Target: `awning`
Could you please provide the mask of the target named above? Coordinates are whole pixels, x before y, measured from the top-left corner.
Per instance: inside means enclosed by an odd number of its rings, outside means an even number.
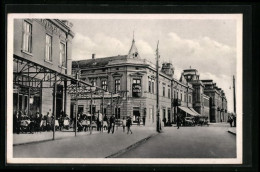
[[[197,112],[192,108],[188,108],[195,113],[196,114],[198,115],[196,116],[203,116]]]
[[[180,109],[193,116],[201,116],[195,113],[187,107],[179,106],[178,106]]]

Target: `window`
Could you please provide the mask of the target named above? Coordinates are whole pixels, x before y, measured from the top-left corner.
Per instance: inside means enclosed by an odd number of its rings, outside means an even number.
[[[52,61],[52,56],[51,58],[52,52],[52,37],[50,35],[46,34],[46,40],[45,55],[45,59],[48,61]]]
[[[186,96],[187,96],[185,91],[184,94],[184,102],[186,102]]]
[[[116,79],[115,82],[115,93],[117,93],[120,89],[120,79]]]
[[[154,82],[152,82],[152,92],[154,95]]]
[[[92,85],[92,86],[96,86],[96,80],[94,79],[91,81]]]
[[[189,94],[189,103],[191,103],[191,96]]]
[[[182,92],[181,90],[180,96],[181,102],[182,100]]]
[[[102,82],[102,89],[106,90],[107,92],[107,82],[108,81],[104,80]]]
[[[170,88],[168,88],[168,98],[170,98]]]
[[[32,25],[29,23],[25,21],[24,20],[23,27],[23,51],[25,51],[31,53],[32,51]]]
[[[163,96],[165,96],[165,87],[163,87]]]
[[[65,48],[65,44],[64,43],[60,43],[60,62],[61,66],[66,67],[67,67],[66,59]]]
[[[141,83],[141,79],[133,79],[132,90],[132,96],[135,97],[141,97],[141,88],[142,90]]]
[[[148,86],[148,92],[151,93],[151,81],[149,81]]]

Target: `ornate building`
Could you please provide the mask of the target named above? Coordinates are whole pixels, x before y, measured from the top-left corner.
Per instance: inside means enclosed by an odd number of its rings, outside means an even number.
[[[108,91],[103,97],[94,93],[92,100],[92,112],[102,111],[102,101],[104,101],[104,113],[108,115],[115,114],[118,119],[128,115],[133,116],[133,121],[136,122],[137,118],[145,119],[147,125],[156,125],[156,66],[145,59],[142,59],[135,44],[135,40],[133,38],[131,47],[127,55],[122,55],[100,58],[95,58],[95,54],[92,55],[92,59],[76,61],[72,61],[72,72],[74,73],[79,72],[80,79],[85,80],[95,86],[99,86]],[[163,63],[159,75],[159,95],[160,119],[163,120],[164,118],[168,121],[173,122],[175,118],[177,111],[182,111],[186,114],[197,115],[196,111],[192,107],[192,95],[193,89],[191,84],[190,84],[182,77],[180,81],[174,78],[174,69],[171,63]],[[90,112],[90,107],[91,101],[89,96],[79,98],[78,111],[86,114]],[[72,107],[74,107],[73,100],[72,98]]]

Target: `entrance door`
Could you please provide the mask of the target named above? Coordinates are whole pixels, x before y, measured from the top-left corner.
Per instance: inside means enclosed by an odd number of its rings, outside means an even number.
[[[134,117],[133,122],[137,122],[137,118],[139,117],[140,119],[140,111],[138,107],[138,110],[136,109],[133,110],[133,119]]]
[[[171,112],[169,108],[168,111],[168,120],[171,121]]]
[[[59,116],[63,108],[63,86],[61,85],[57,85],[56,101],[56,116]]]

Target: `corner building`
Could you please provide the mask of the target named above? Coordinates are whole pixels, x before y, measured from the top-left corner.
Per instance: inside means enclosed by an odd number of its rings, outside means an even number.
[[[137,122],[137,116],[141,119],[145,118],[145,122],[147,126],[156,126],[156,66],[145,59],[142,59],[139,54],[133,38],[131,47],[127,55],[122,55],[100,58],[95,58],[95,54],[92,55],[92,59],[76,61],[72,61],[72,72],[75,73],[79,70],[80,76],[79,74],[80,79],[85,80],[95,86],[101,87],[108,91],[104,96],[104,114],[110,115],[115,114],[117,118],[122,118],[125,116],[132,116],[134,124]],[[161,122],[165,117],[166,121],[174,122],[178,108],[174,103],[175,100],[179,100],[180,104],[178,104],[184,108],[192,107],[192,92],[193,90],[192,85],[183,80],[181,81],[173,78],[174,73],[174,69],[171,63],[163,63],[159,75],[159,104],[160,116]],[[78,113],[90,113],[90,97],[83,97],[78,99]],[[102,98],[97,95],[93,95],[92,106],[92,113],[96,113],[99,109],[102,113]],[[75,107],[75,101],[73,98],[71,107]],[[115,94],[120,95],[119,99],[116,98]],[[194,114],[194,112],[189,111],[189,112]],[[112,96],[113,101],[110,100]]]

